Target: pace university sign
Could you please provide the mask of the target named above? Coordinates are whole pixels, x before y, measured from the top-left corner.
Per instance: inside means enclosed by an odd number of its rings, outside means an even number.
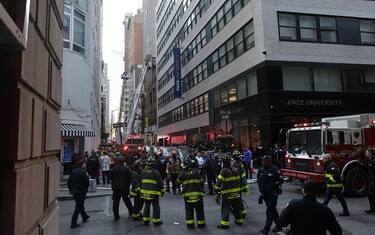
[[[180,48],[173,48],[174,62],[173,66],[174,84],[174,94],[175,98],[181,98],[182,94],[181,85],[181,69],[180,52]]]

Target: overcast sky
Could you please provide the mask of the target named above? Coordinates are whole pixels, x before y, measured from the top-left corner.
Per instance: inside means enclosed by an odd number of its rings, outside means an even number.
[[[103,12],[104,16],[103,23],[103,61],[108,64],[108,78],[110,81],[110,112],[119,108],[119,105],[121,93],[122,81],[120,77],[123,72],[123,68],[124,34],[123,22],[125,13],[136,13],[136,10],[142,7],[142,0],[103,0]]]

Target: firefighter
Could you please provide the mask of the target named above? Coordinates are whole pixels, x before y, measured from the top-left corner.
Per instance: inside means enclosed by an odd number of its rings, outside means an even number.
[[[283,179],[278,168],[272,164],[272,157],[268,155],[262,157],[262,167],[258,171],[257,176],[257,180],[260,193],[259,200],[258,198],[258,203],[261,204],[265,202],[267,208],[266,213],[266,222],[264,228],[259,232],[263,234],[268,234],[271,228],[272,223],[275,222],[276,226],[272,231],[276,233],[282,230],[279,221],[279,215],[276,207],[277,207],[278,196],[281,194],[281,186],[283,183]]]
[[[368,163],[369,181],[368,194],[368,198],[370,206],[370,209],[365,211],[366,213],[371,214],[375,214],[375,151],[371,149],[366,151],[366,157],[367,157],[369,162]]]
[[[150,221],[150,209],[151,203],[153,208],[153,223],[156,227],[164,223],[160,219],[160,214],[159,197],[164,195],[163,184],[160,174],[155,168],[156,159],[151,153],[147,160],[145,168],[141,174],[140,180],[141,198],[143,199],[144,203],[143,220],[145,225],[148,225]]]
[[[139,159],[133,164],[132,169],[133,173],[132,178],[132,185],[130,193],[130,198],[131,196],[134,200],[134,205],[133,210],[132,217],[134,221],[140,221],[142,220],[142,216],[141,212],[143,205],[143,201],[141,197],[140,186],[140,179],[143,168],[142,160],[140,159]]]
[[[219,204],[220,198],[222,198],[221,217],[221,222],[217,227],[221,229],[229,229],[229,219],[230,211],[232,210],[235,217],[235,223],[239,225],[243,225],[243,219],[241,215],[241,187],[240,178],[238,174],[231,166],[231,158],[230,153],[227,153],[222,156],[223,167],[218,177],[217,178],[217,182],[215,186],[215,190],[218,195],[216,196],[216,200]]]
[[[247,182],[245,170],[242,161],[242,156],[240,152],[238,151],[234,151],[231,157],[232,157],[233,161],[233,167],[235,171],[236,171],[240,178],[241,190],[241,192],[246,193],[250,192],[249,191],[249,188]],[[247,213],[247,209],[245,208],[244,204],[241,199],[241,214],[243,218],[245,218]]]
[[[203,197],[204,193],[204,183],[202,178],[198,171],[193,167],[193,163],[190,158],[186,158],[183,162],[183,169],[178,176],[177,182],[182,185],[182,195],[185,201],[185,212],[186,214],[185,221],[187,225],[187,228],[192,229],[195,227],[194,216],[194,211],[195,209],[197,220],[198,228],[204,228],[206,225],[204,211]]]
[[[328,204],[334,194],[337,198],[341,204],[343,208],[343,213],[338,214],[341,216],[349,216],[350,214],[345,200],[343,196],[342,192],[344,188],[343,183],[341,176],[340,171],[337,165],[331,160],[331,156],[329,155],[325,155],[323,159],[325,171],[326,184],[327,188],[325,194],[325,199],[323,203],[324,205],[328,205]]]

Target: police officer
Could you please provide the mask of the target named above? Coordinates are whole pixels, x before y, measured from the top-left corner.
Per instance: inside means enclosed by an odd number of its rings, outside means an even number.
[[[116,221],[120,219],[119,212],[119,205],[121,198],[122,198],[129,212],[129,215],[132,215],[133,211],[133,207],[131,201],[129,197],[129,193],[132,179],[132,172],[128,167],[124,165],[125,158],[121,156],[117,157],[117,164],[110,173],[110,177],[113,193],[113,206],[114,220]]]
[[[230,211],[232,210],[235,217],[235,223],[239,225],[243,225],[243,219],[241,215],[241,185],[240,178],[238,174],[231,166],[231,158],[230,153],[227,153],[222,156],[223,167],[217,179],[217,182],[215,186],[215,190],[218,195],[215,200],[219,201],[219,198],[222,197],[221,220],[220,224],[217,227],[221,229],[229,229],[229,219]]]
[[[185,214],[186,212],[185,221],[189,229],[193,229],[195,227],[194,216],[194,211],[195,209],[197,220],[198,228],[204,228],[206,225],[204,211],[203,197],[204,193],[204,183],[202,178],[199,172],[195,168],[194,170],[192,162],[189,158],[185,158],[183,164],[183,169],[180,173],[177,179],[177,182],[182,185],[183,189],[182,190],[182,195],[185,201]]]
[[[142,161],[143,160],[139,159],[133,164],[132,169],[133,174],[132,179],[132,185],[130,193],[130,197],[134,198],[134,204],[132,217],[134,221],[140,221],[142,220],[142,216],[141,212],[143,205],[143,201],[141,197],[140,188],[140,181],[141,173],[143,169]]]
[[[343,196],[342,192],[344,188],[343,183],[341,176],[340,171],[338,167],[331,159],[330,155],[326,155],[323,160],[325,164],[325,172],[326,184],[327,188],[325,194],[325,199],[323,203],[324,205],[328,205],[328,204],[334,194],[337,198],[341,204],[343,208],[343,213],[338,214],[341,216],[349,216],[350,214],[345,200]]]
[[[75,201],[75,209],[71,219],[71,228],[79,227],[79,224],[77,224],[78,215],[81,214],[82,220],[83,222],[87,222],[90,216],[85,212],[84,203],[88,189],[89,185],[89,177],[86,171],[81,168],[84,162],[84,159],[80,159],[82,160],[77,161],[74,166],[68,179],[67,185],[71,194],[72,194]]]
[[[143,199],[144,203],[143,220],[145,225],[148,225],[150,221],[150,209],[151,203],[153,208],[153,223],[156,227],[164,223],[160,219],[160,212],[159,197],[164,195],[163,182],[159,172],[155,169],[156,161],[155,157],[151,153],[146,162],[145,169],[142,171],[140,179],[141,197]]]
[[[371,149],[366,151],[366,157],[367,157],[369,162],[368,163],[369,182],[368,193],[368,198],[370,206],[370,209],[365,211],[366,213],[371,214],[375,214],[375,151]]]
[[[316,197],[319,189],[317,184],[308,180],[304,182],[302,190],[303,194],[303,199],[295,199],[289,202],[288,204],[282,212],[280,216],[280,224],[284,227],[290,225],[291,229],[291,235],[326,235],[327,230],[333,235],[342,235],[342,229],[331,210],[328,207],[317,202]]]
[[[208,158],[204,166],[207,177],[207,182],[209,190],[209,195],[213,195],[214,193],[213,188],[216,183],[216,178],[217,164],[218,164],[216,159],[215,158],[213,153],[208,154]]]
[[[271,228],[272,223],[275,222],[276,227],[271,232],[278,232],[282,230],[279,223],[279,216],[278,212],[276,208],[278,199],[278,195],[281,194],[281,186],[283,183],[283,179],[278,168],[272,164],[272,156],[267,155],[262,158],[262,167],[258,171],[257,176],[257,180],[260,193],[259,200],[257,201],[261,204],[264,200],[267,208],[266,215],[266,222],[264,228],[260,232],[263,234],[268,234]]]

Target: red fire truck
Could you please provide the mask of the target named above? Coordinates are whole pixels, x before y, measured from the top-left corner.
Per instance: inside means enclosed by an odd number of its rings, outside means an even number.
[[[325,155],[329,154],[333,160],[341,169],[341,173],[344,180],[345,193],[350,196],[362,196],[366,194],[368,183],[367,162],[365,156],[366,149],[375,149],[375,114],[358,114],[358,115],[324,118],[318,123],[307,123],[297,124],[291,129],[287,130],[287,142],[286,167],[282,171],[284,175],[296,179],[303,181],[309,179],[322,183],[325,181],[323,159]]]

